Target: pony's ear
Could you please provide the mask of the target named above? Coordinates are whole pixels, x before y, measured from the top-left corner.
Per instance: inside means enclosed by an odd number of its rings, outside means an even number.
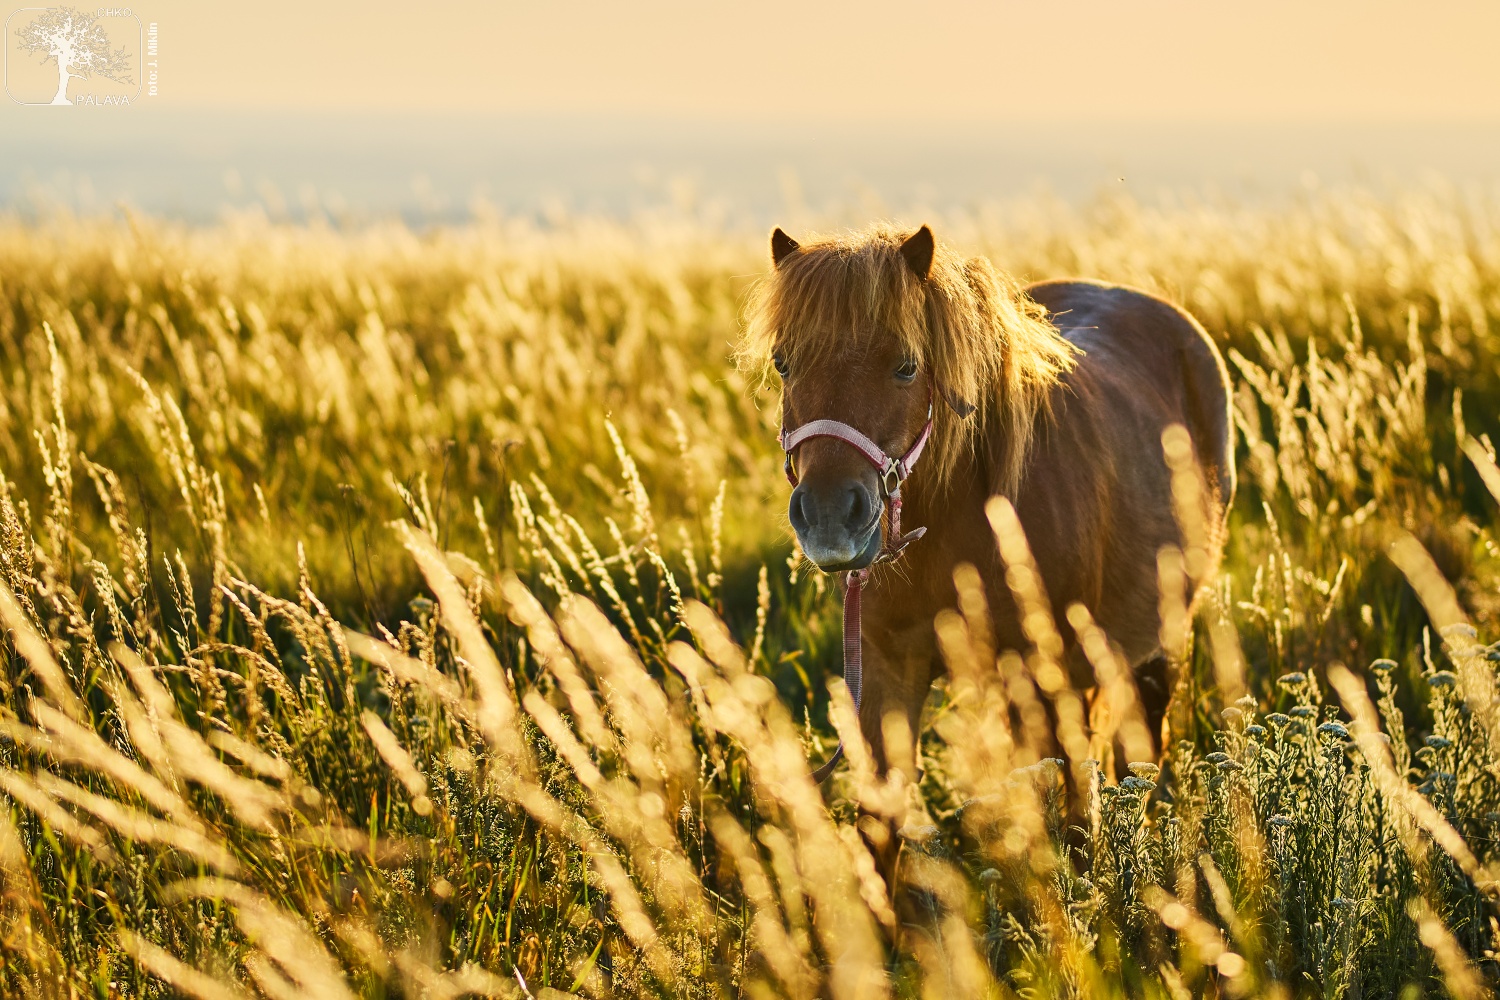
[[[973,415],[977,408],[971,403],[956,395],[944,386],[939,385],[939,391],[943,399],[950,409],[961,419],[966,419]]]
[[[924,224],[919,230],[904,241],[900,248],[900,252],[913,272],[921,279],[926,279],[930,270],[935,246],[933,234],[928,226]]]
[[[779,268],[784,260],[792,253],[800,249],[800,244],[777,227],[771,235],[771,252],[774,266]]]

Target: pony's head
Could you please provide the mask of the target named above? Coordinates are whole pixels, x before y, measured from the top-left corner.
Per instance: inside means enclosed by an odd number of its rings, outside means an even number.
[[[935,240],[928,226],[912,233],[879,223],[864,232],[797,242],[778,229],[771,235],[773,270],[753,297],[740,360],[753,367],[773,366],[782,379],[782,426],[790,431],[816,419],[835,420],[856,428],[892,457],[904,454],[921,434],[931,408],[934,434],[910,482],[930,497],[973,461],[975,444],[986,427],[996,436],[996,479],[1002,492],[1011,492],[1021,473],[1039,414],[1046,410],[1052,385],[1073,363],[1073,351],[1019,287],[980,257],[967,259]],[[835,438],[813,438],[800,444],[792,457],[799,479],[790,501],[790,521],[808,558],[826,571],[864,568],[881,552],[884,491],[877,468],[850,445]]]

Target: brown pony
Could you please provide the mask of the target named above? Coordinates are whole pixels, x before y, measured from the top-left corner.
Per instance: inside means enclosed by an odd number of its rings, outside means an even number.
[[[914,735],[931,682],[942,669],[933,618],[956,603],[954,566],[971,562],[983,579],[1000,648],[1023,649],[1026,644],[984,508],[997,493],[1011,499],[1029,541],[1063,637],[1075,686],[1093,684],[1063,610],[1080,601],[1121,650],[1136,678],[1152,739],[1159,740],[1171,686],[1159,636],[1158,551],[1183,542],[1173,513],[1171,475],[1163,454],[1163,430],[1176,423],[1187,427],[1210,500],[1208,575],[1216,571],[1235,482],[1227,373],[1220,354],[1197,321],[1175,306],[1138,290],[1088,281],[1050,281],[1021,288],[982,257],[966,258],[935,240],[926,225],[911,235],[883,223],[863,232],[799,244],[778,229],[771,235],[774,269],[752,302],[743,356],[772,363],[783,378],[782,415],[785,432],[820,419],[850,425],[891,457],[906,454],[931,419],[931,439],[902,490],[905,522],[928,529],[892,567],[877,566],[864,585],[864,678],[859,721],[881,770],[904,763],[887,759],[882,720],[898,712]],[[791,446],[796,482],[789,517],[806,556],[826,572],[867,568],[893,540],[883,537],[882,512],[891,485],[846,437],[814,437]]]

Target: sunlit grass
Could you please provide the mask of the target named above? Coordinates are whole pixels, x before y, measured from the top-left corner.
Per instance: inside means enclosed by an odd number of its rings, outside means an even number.
[[[960,605],[935,623],[949,667],[918,740],[921,785],[874,774],[838,674],[837,592],[796,556],[784,519],[774,396],[730,364],[745,293],[765,265],[762,241],[698,229],[583,223],[547,234],[511,224],[432,232],[282,228],[246,218],[195,231],[146,220],[0,225],[0,615],[10,636],[0,684],[0,993],[49,996],[632,995],[711,996],[1290,996],[1483,995],[1493,986],[1500,795],[1500,645],[1493,646],[1500,593],[1493,441],[1500,391],[1500,205],[1439,190],[1388,201],[1329,195],[1286,209],[1029,206],[1004,214],[931,219],[939,233],[1030,279],[1079,273],[1160,290],[1193,310],[1226,350],[1235,380],[1241,478],[1226,566],[1194,624],[1172,602],[1171,576],[1193,573],[1193,551],[1163,553],[1165,640],[1185,661],[1164,768],[1136,758],[1117,782],[1110,747],[1142,744],[1130,686],[1083,608],[1067,609],[1103,685],[1097,705],[1057,687],[1046,613],[1028,651],[992,649],[981,590],[960,570]],[[903,890],[891,896],[856,825],[860,808],[902,830]],[[989,511],[1019,602],[1037,601],[1024,539],[1001,502]],[[807,776],[843,737],[849,762],[824,789]],[[1051,717],[1069,760],[1039,758]]]

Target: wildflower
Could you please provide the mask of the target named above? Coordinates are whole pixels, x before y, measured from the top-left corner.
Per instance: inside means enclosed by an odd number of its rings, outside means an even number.
[[[1057,758],[1044,758],[1036,763],[1015,769],[1009,774],[1009,781],[1019,781],[1028,780],[1050,786],[1055,783],[1060,768],[1064,762]]]
[[[1434,687],[1445,688],[1451,687],[1457,683],[1457,675],[1450,671],[1437,671],[1427,678],[1428,684]]]
[[[1218,763],[1219,770],[1228,773],[1239,772],[1244,770],[1243,765],[1233,759],[1228,759]]]
[[[1156,782],[1133,775],[1129,775],[1122,779],[1120,783],[1121,788],[1132,791],[1148,791],[1156,787]]]
[[[1155,780],[1159,774],[1160,770],[1159,766],[1153,763],[1147,762],[1130,762],[1127,766],[1132,775],[1147,779]]]
[[[1291,723],[1291,719],[1288,715],[1278,712],[1269,714],[1265,720],[1279,729]]]
[[[1456,623],[1444,627],[1439,630],[1443,638],[1450,641],[1455,637],[1465,637],[1471,639],[1477,639],[1478,633],[1472,626],[1466,623]]]
[[[1265,736],[1267,731],[1264,727],[1258,724],[1253,724],[1245,728],[1245,735],[1255,739],[1259,739]]]
[[[1348,739],[1350,735],[1349,730],[1342,724],[1335,722],[1326,722],[1319,726],[1317,731],[1320,735],[1331,736],[1341,739]]]
[[[1232,707],[1226,707],[1221,714],[1226,724],[1233,725],[1237,724],[1243,716],[1243,712],[1240,709]]]
[[[1291,817],[1284,815],[1278,814],[1271,816],[1268,820],[1268,825],[1274,828],[1285,828],[1293,826],[1295,822]]]
[[[1332,899],[1332,904],[1336,907],[1342,909],[1355,909],[1358,905],[1358,901],[1343,896],[1339,896]]]
[[[1452,746],[1452,741],[1444,737],[1436,735],[1431,735],[1425,738],[1424,743],[1429,747],[1439,750],[1446,749]]]
[[[1370,665],[1371,671],[1383,675],[1388,674],[1399,666],[1393,659],[1383,658],[1374,660]]]
[[[1209,764],[1219,765],[1230,759],[1226,753],[1220,752],[1213,752],[1206,755],[1205,759]]]
[[[1294,672],[1285,675],[1278,680],[1279,685],[1286,688],[1291,688],[1301,686],[1307,682],[1307,677],[1305,673],[1299,672]]]
[[[1317,709],[1308,705],[1299,705],[1292,708],[1290,711],[1291,716],[1301,719],[1312,718],[1317,715]]]

